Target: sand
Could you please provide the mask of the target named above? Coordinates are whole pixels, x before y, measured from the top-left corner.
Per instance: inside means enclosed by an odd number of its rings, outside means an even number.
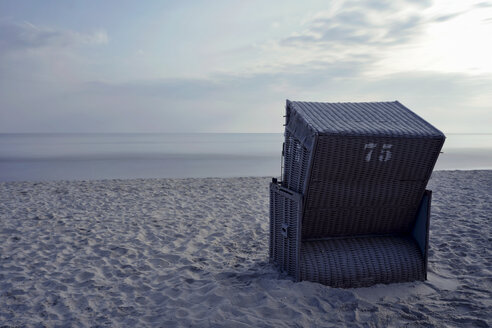
[[[492,325],[492,171],[441,171],[434,174],[428,187],[433,190],[428,281],[376,286],[358,289],[336,289],[309,282],[295,283],[279,273],[268,261],[268,178],[192,179],[157,179],[0,183],[0,327],[126,327],[386,327],[487,327]]]

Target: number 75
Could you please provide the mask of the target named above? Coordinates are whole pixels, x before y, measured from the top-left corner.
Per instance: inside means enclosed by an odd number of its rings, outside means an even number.
[[[379,153],[378,159],[382,162],[385,162],[390,160],[392,156],[392,154],[390,150],[393,146],[392,144],[383,144]],[[365,155],[365,160],[366,162],[370,162],[372,158],[372,155],[375,149],[377,149],[378,144],[374,143],[368,143],[367,145],[366,143],[364,149],[367,150],[366,157]]]

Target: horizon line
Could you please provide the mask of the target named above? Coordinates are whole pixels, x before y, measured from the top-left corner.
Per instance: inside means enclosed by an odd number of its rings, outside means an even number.
[[[285,132],[281,131],[282,132],[0,132],[0,135],[60,135],[64,134],[67,135],[79,135],[102,134],[110,135],[125,134],[183,134],[282,134]],[[492,132],[445,132],[446,135],[492,135]]]

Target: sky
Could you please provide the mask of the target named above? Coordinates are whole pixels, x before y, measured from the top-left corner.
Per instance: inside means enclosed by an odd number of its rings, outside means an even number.
[[[254,0],[176,1],[74,1],[0,0],[0,133],[44,133],[237,132],[282,132],[285,100],[338,102],[377,101],[399,101],[446,133],[492,133],[492,1],[425,0],[353,1],[258,1]]]

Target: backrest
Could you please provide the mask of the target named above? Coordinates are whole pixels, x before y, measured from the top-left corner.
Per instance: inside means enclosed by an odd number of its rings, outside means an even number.
[[[288,101],[285,138],[283,186],[303,195],[304,203],[302,226],[302,239],[311,239],[350,235],[404,233],[411,229],[417,209],[445,138],[442,133],[398,102],[382,103],[309,103]]]

